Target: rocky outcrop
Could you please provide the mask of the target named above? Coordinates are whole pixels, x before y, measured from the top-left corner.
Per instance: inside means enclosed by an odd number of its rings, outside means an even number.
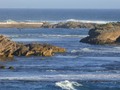
[[[17,43],[13,41],[12,41],[8,38],[6,36],[0,35],[0,58],[8,58],[6,57],[11,58],[13,58],[15,56],[33,56],[31,55],[38,56],[51,56],[55,53],[59,53],[59,52],[61,53],[67,51],[63,48],[62,48],[55,46],[47,44],[36,44],[38,43],[32,44],[27,44]]]
[[[0,65],[0,69],[5,69],[6,67],[2,65]]]
[[[76,22],[71,21],[67,22],[64,22],[66,23],[61,22],[54,25],[52,26],[55,28],[94,28],[97,24],[92,23],[88,23]]]
[[[2,65],[0,65],[0,69],[7,69],[14,70],[14,67],[12,66],[7,67]]]
[[[84,38],[79,42],[94,44],[108,44],[119,43],[120,41],[120,23],[107,23],[109,24],[99,25],[95,27],[95,28],[90,30],[89,32],[89,36],[85,38]]]
[[[61,22],[57,23],[43,22],[10,22],[12,23],[8,22],[0,22],[0,28],[16,28],[20,29],[25,28],[93,28],[98,24],[93,23],[89,23],[77,22],[73,21],[70,21],[66,22]]]

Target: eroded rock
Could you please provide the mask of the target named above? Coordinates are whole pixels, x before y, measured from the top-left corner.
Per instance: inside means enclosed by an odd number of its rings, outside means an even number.
[[[120,41],[120,23],[107,23],[109,24],[99,25],[93,29],[92,28],[89,32],[89,36],[85,38],[84,38],[79,42],[94,44],[108,44],[119,43]]]
[[[52,53],[56,53],[60,52],[61,53],[67,51],[63,48],[47,44],[36,44],[38,43],[32,44],[27,44],[17,43],[13,41],[11,41],[8,37],[1,35],[0,36],[0,48],[1,46],[0,51],[0,56],[1,58],[5,57],[6,59],[6,57],[11,58],[15,56],[33,56],[31,55],[38,56],[51,56],[54,54]]]

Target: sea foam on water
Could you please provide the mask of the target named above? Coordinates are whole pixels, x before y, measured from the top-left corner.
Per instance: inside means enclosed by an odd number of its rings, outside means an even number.
[[[76,90],[75,86],[76,87],[82,86],[83,85],[76,82],[66,80],[64,81],[56,82],[55,85],[65,90]]]

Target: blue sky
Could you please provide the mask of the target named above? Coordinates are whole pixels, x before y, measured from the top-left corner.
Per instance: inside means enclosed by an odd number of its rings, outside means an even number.
[[[120,9],[120,0],[0,0],[0,8],[65,8],[67,9],[72,8],[89,9],[89,8],[92,9]]]

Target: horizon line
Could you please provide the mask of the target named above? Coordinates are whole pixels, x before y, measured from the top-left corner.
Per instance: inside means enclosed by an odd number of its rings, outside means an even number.
[[[81,10],[79,9],[83,10],[81,9],[86,10],[120,10],[120,8],[0,8],[1,9],[44,9],[48,10],[52,9],[50,10],[54,9],[53,10],[57,9],[61,9],[62,11],[62,9],[67,10],[73,10],[71,9],[76,10],[74,9],[79,10],[77,9]]]

